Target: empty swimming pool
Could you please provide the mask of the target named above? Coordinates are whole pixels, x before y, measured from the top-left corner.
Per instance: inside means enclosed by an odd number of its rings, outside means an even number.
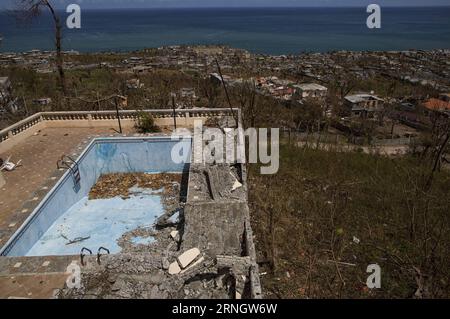
[[[89,200],[88,196],[91,189],[101,175],[115,173],[144,173],[148,174],[167,173],[186,173],[189,168],[191,139],[187,138],[150,137],[148,138],[100,138],[93,140],[76,161],[79,173],[79,179],[75,170],[68,170],[24,223],[0,251],[2,256],[27,256],[72,255],[80,253],[82,246],[96,252],[99,247],[106,247],[113,253],[118,253],[121,249],[117,241],[124,233],[140,227],[151,227],[155,221],[164,211],[159,193],[136,189],[126,199],[119,196],[106,199]],[[171,154],[174,144],[184,144],[188,154],[182,154],[183,161],[179,164],[172,160]],[[137,242],[151,242],[151,239],[145,238]]]

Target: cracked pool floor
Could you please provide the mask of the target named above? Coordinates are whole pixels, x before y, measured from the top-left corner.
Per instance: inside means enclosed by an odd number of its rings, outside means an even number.
[[[78,255],[83,247],[90,249],[95,254],[100,246],[109,249],[112,254],[121,252],[121,248],[117,241],[123,234],[139,227],[151,227],[164,212],[161,195],[154,194],[132,195],[126,199],[119,197],[104,199],[88,200],[88,197],[84,197],[53,223],[51,227],[47,230],[25,256],[66,255]]]

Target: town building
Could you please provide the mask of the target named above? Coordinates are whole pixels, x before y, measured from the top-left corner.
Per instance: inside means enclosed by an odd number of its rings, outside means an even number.
[[[35,105],[39,105],[44,106],[48,105],[52,103],[52,99],[47,97],[48,98],[42,98],[33,100],[33,102]]]
[[[423,107],[425,108],[427,114],[439,113],[441,115],[450,116],[450,101],[446,100],[448,99],[448,95],[441,95],[440,97],[441,99],[432,98],[423,103]]]
[[[362,94],[346,95],[344,105],[352,116],[373,117],[375,113],[381,111],[383,106],[384,100],[376,96],[371,94],[366,94],[364,93]]]
[[[323,99],[327,97],[328,90],[327,88],[321,85],[313,83],[306,83],[302,84],[299,84],[293,85],[294,91],[295,89],[294,98],[298,99],[313,98],[319,98]]]
[[[134,89],[139,89],[144,87],[144,83],[140,83],[142,82],[138,79],[131,79],[126,81],[126,85],[127,89],[133,90]]]

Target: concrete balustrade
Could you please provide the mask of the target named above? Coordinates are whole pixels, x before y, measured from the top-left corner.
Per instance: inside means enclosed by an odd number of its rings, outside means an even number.
[[[109,110],[107,111],[79,111],[57,112],[45,112],[37,113],[0,131],[0,153],[8,151],[12,147],[24,139],[47,127],[118,127],[116,110]],[[204,120],[210,117],[221,116],[233,116],[230,109],[226,108],[202,109],[184,109],[175,111],[177,126],[182,127],[193,127],[194,121],[199,119]],[[173,126],[173,110],[169,109],[164,109],[160,110],[145,110],[141,111],[133,110],[123,110],[119,111],[122,128],[129,128],[134,126],[139,112],[145,112],[151,114],[155,120],[155,124],[159,126]],[[239,113],[239,109],[235,108],[232,112]]]

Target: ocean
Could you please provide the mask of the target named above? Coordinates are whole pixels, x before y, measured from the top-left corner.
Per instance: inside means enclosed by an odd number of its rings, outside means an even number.
[[[450,49],[450,7],[406,8],[382,8],[382,29],[368,29],[366,25],[368,14],[365,7],[360,8],[264,8],[190,9],[98,10],[82,11],[82,28],[78,30],[64,29],[64,49],[84,52],[107,51],[131,51],[145,48],[171,45],[220,44],[246,49],[254,53],[273,54],[294,54],[302,52],[323,52],[337,50],[371,51],[386,50],[431,49]],[[44,15],[29,25],[18,24],[13,17],[3,12],[0,16],[0,34],[4,38],[0,46],[0,52],[17,52],[38,49],[44,50],[53,49],[53,26],[49,15]],[[64,22],[68,14],[60,12]]]

